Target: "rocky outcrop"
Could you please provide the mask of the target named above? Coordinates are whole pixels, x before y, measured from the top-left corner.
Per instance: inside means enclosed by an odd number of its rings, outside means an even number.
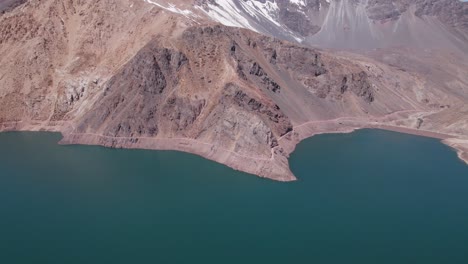
[[[253,62],[251,51],[240,49],[236,52],[243,55],[237,57],[229,47],[234,41],[241,41],[242,35],[236,30],[216,26],[214,27],[195,27],[187,29],[176,44],[178,50],[166,48],[161,40],[155,39],[142,49],[113,76],[104,86],[104,91],[90,111],[80,118],[73,134],[101,135],[106,138],[129,139],[123,146],[130,147],[145,138],[187,138],[222,148],[238,154],[251,156],[255,153],[260,159],[271,159],[273,148],[278,147],[278,139],[292,130],[292,123],[276,104],[263,93],[269,91],[278,92],[271,88],[274,81],[263,71],[248,73],[247,83],[236,81],[232,83],[218,77],[236,67],[235,63],[246,64]],[[121,146],[107,141],[106,146]],[[232,78],[238,75],[234,72]]]
[[[385,21],[390,20],[395,20],[399,19],[401,15],[405,10],[405,6],[401,6],[401,10],[396,3],[386,0],[369,0],[366,7],[368,14],[369,18],[373,20]]]
[[[185,98],[171,96],[171,90],[178,85],[178,76],[189,60],[183,53],[158,46],[154,41],[144,48],[133,58],[115,75],[106,83],[104,92],[98,101],[95,111],[88,113],[78,127],[77,133],[95,132],[100,131],[104,136],[127,137],[156,136],[160,130],[160,119],[166,119],[176,124],[178,130],[186,129],[200,113],[203,102],[199,100],[193,102]]]
[[[279,137],[283,136],[292,130],[292,125],[289,119],[281,111],[279,106],[270,101],[260,98],[256,98],[244,92],[242,88],[232,83],[228,83],[225,87],[221,103],[226,104],[233,104],[240,108],[260,115],[266,124],[273,129],[273,134]],[[276,136],[270,143],[273,148],[277,145]]]
[[[267,89],[273,92],[278,93],[280,92],[281,88],[276,82],[271,79],[268,75],[258,63],[254,62],[251,66],[249,72],[249,74],[254,76],[258,79],[257,81],[264,85],[266,85]]]
[[[327,1],[318,0],[298,2],[300,4],[287,0],[279,0],[278,3],[279,9],[278,13],[279,21],[283,24],[289,29],[295,32],[304,37],[307,37],[316,33],[320,30],[320,25],[316,19],[311,19],[310,14],[313,16],[318,16],[319,12],[328,5]]]
[[[358,73],[352,73],[348,75],[343,76],[340,88],[340,92],[343,94],[349,90],[353,92],[358,96],[363,97],[366,102],[371,103],[374,101],[374,92],[371,84],[369,80],[366,72],[363,71]]]

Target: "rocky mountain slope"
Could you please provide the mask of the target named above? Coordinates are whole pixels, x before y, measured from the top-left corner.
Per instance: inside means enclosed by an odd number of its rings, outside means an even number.
[[[464,49],[463,41],[467,41],[468,27],[468,19],[466,15],[468,4],[455,0],[309,0],[247,0],[243,1],[229,0],[197,0],[195,4],[211,18],[223,24],[243,27],[278,37],[300,42],[328,47],[345,48],[357,48],[364,49],[397,45],[410,45],[427,47],[454,46]]]
[[[345,132],[364,127],[376,127],[426,135],[445,139],[446,143],[459,150],[460,158],[468,159],[468,62],[463,51],[464,15],[459,19],[448,19],[432,5],[421,8],[403,1],[394,1],[400,16],[381,1],[320,1],[294,0],[262,1],[198,0],[194,1],[108,0],[84,1],[47,0],[43,1],[28,1],[0,15],[0,130],[41,130],[60,131],[64,136],[63,143],[80,144],[96,144],[113,147],[181,150],[197,154],[249,173],[282,181],[295,180],[286,159],[300,140],[318,133]],[[359,52],[320,50],[313,46],[330,25],[334,8],[340,9],[351,18],[363,11],[370,20],[397,22],[410,11],[423,10],[423,21],[434,21],[456,40],[432,49],[414,49],[413,44],[383,47]],[[373,3],[384,6],[382,11],[372,9]],[[297,13],[304,15],[307,22],[303,24]],[[359,30],[348,30],[356,38]],[[354,48],[351,41],[346,48]]]
[[[9,11],[24,3],[27,0],[2,0],[0,3],[0,14],[4,14],[4,13]]]

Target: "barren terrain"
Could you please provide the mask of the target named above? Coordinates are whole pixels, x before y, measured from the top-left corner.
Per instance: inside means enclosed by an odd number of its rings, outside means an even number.
[[[320,133],[343,133],[362,128],[377,128],[438,138],[458,151],[460,158],[468,162],[468,63],[460,33],[456,33],[457,41],[440,47],[415,48],[411,45],[366,49],[355,52],[333,50],[324,46],[317,48],[306,43],[290,42],[243,28],[226,26],[214,21],[196,6],[191,14],[187,12],[196,2],[173,1],[172,6],[167,3],[138,0],[107,0],[85,1],[47,0],[29,1],[0,15],[0,131],[23,130],[33,131],[44,130],[62,132],[64,144],[88,144],[119,148],[137,148],[186,151],[222,163],[235,169],[280,181],[296,180],[288,165],[288,157],[301,140]],[[451,23],[432,15],[445,27]],[[458,25],[451,29],[463,32]],[[324,33],[317,27],[316,36]]]

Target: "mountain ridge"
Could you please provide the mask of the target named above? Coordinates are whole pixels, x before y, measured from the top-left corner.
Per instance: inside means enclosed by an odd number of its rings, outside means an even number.
[[[198,7],[201,2],[124,0],[100,0],[89,3],[80,1],[48,0],[40,3],[30,1],[0,16],[0,40],[0,130],[40,130],[59,131],[64,135],[63,143],[104,145],[109,147],[171,149],[194,153],[246,172],[277,180],[288,181],[296,179],[288,166],[288,157],[300,140],[319,133],[347,132],[366,127],[403,131],[445,139],[445,143],[459,150],[460,157],[466,160],[468,136],[468,90],[467,61],[461,56],[464,52],[444,46],[440,49],[386,48],[373,49],[360,53],[317,48],[291,37],[282,40],[247,29],[222,25],[214,21]]]

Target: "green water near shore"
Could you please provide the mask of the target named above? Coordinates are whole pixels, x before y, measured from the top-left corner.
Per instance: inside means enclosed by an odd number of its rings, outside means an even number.
[[[291,168],[300,180],[292,183],[279,183],[254,177],[190,154],[168,151],[118,150],[92,146],[61,146],[56,144],[61,135],[48,133],[0,133],[0,262],[9,264],[18,263],[393,263],[468,263],[468,167],[459,160],[453,150],[433,139],[376,130],[362,130],[350,134],[322,135],[311,138],[301,143],[291,157]]]

